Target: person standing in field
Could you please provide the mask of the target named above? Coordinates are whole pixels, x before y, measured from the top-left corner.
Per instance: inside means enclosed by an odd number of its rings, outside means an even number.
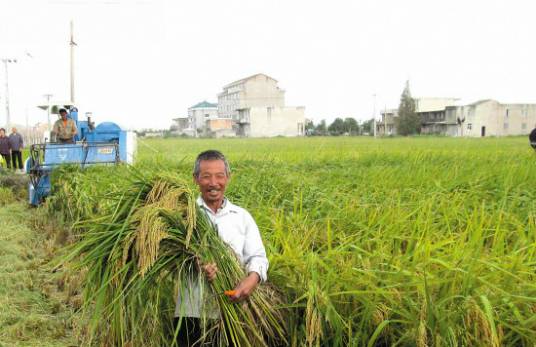
[[[230,246],[245,269],[247,274],[228,296],[230,300],[237,302],[247,299],[254,291],[260,283],[267,280],[267,272],[269,264],[259,230],[254,220],[248,211],[230,202],[225,196],[225,191],[230,178],[230,170],[228,162],[221,152],[214,150],[209,150],[199,154],[195,162],[193,173],[193,179],[199,188],[200,194],[197,200],[197,204],[206,214],[215,227],[221,239]],[[201,321],[202,297],[194,282],[186,293],[179,291],[175,313],[176,324],[181,320],[177,340],[178,346],[194,346],[201,336]],[[201,269],[204,273],[208,281],[213,281],[218,275],[218,269],[215,263],[201,264]]]
[[[534,128],[529,135],[529,139],[531,147],[536,150],[536,128]]]
[[[7,168],[8,169],[12,168],[11,167],[11,155],[10,151],[11,149],[9,139],[5,134],[5,130],[4,128],[0,128],[0,154],[5,162],[6,162]]]
[[[9,140],[11,151],[11,156],[12,160],[13,170],[17,170],[17,167],[21,173],[23,168],[22,159],[23,139],[21,135],[17,132],[17,128],[13,127],[12,132],[9,136]]]
[[[77,128],[75,122],[71,119],[67,117],[67,113],[66,109],[61,108],[59,111],[61,118],[55,122],[52,132],[56,138],[56,142],[63,143],[74,143],[74,137],[77,132]]]

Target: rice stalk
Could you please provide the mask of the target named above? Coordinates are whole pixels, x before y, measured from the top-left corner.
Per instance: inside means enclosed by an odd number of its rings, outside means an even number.
[[[249,299],[239,304],[232,303],[223,295],[223,291],[234,287],[246,274],[231,249],[219,237],[212,224],[196,205],[194,195],[182,181],[170,175],[145,177],[133,175],[131,183],[113,209],[112,213],[90,221],[79,223],[78,227],[82,230],[80,241],[72,246],[64,261],[74,261],[76,268],[89,268],[84,288],[85,298],[84,311],[93,317],[88,342],[115,345],[143,345],[148,346],[171,345],[174,332],[170,330],[176,283],[183,285],[190,283],[192,278],[198,278],[206,302],[213,300],[219,319],[203,319],[204,342],[225,344],[228,336],[237,346],[268,346],[286,339],[285,322],[277,305],[281,303],[274,290],[267,286],[260,286]],[[215,262],[220,270],[215,280],[209,284],[200,273],[199,263]],[[203,317],[211,316],[210,305],[207,305]]]

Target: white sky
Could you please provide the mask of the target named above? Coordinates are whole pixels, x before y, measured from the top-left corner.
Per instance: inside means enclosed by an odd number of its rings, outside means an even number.
[[[0,0],[0,57],[16,57],[20,62],[8,66],[12,122],[24,125],[26,113],[30,123],[46,120],[46,113],[34,106],[45,101],[43,94],[50,93],[58,100],[69,100],[69,21],[75,21],[76,61],[76,100],[81,113],[92,111],[96,122],[113,121],[131,128],[168,128],[173,117],[187,115],[187,108],[203,100],[216,102],[223,85],[243,77],[261,72],[276,78],[286,93],[287,106],[306,106],[306,116],[316,120],[350,116],[362,120],[372,117],[375,93],[377,109],[397,107],[405,80],[409,79],[413,96],[460,97],[464,103],[486,98],[494,98],[501,102],[536,102],[535,88],[536,78],[536,19],[536,1],[452,0],[391,0],[330,1],[294,0],[218,0],[161,1],[138,0],[52,0],[46,1]],[[5,124],[4,71],[0,65],[0,124]]]

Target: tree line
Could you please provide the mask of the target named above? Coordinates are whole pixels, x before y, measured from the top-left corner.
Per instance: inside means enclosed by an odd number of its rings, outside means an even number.
[[[348,135],[352,136],[357,135],[373,135],[374,131],[374,119],[370,119],[360,123],[353,118],[336,118],[331,124],[327,125],[326,120],[321,120],[316,126],[312,121],[306,125],[306,134],[312,136],[333,136]],[[401,95],[397,116],[394,120],[398,135],[406,136],[420,134],[422,122],[420,116],[416,111],[416,103],[414,98],[412,98],[409,86],[409,81],[406,81],[405,87]]]
[[[362,122],[361,123],[355,119],[350,117],[343,118],[337,117],[333,122],[328,125],[326,120],[321,120],[317,125],[310,121],[306,126],[306,133],[310,136],[337,136],[346,135],[350,136],[367,135],[373,135],[373,126],[374,120],[370,119]]]

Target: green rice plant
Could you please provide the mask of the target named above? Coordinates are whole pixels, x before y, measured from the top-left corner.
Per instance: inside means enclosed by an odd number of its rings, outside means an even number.
[[[197,153],[210,147],[222,150],[230,160],[233,174],[226,194],[229,199],[251,211],[261,231],[270,262],[269,279],[280,291],[288,323],[287,346],[534,346],[536,340],[536,177],[533,173],[535,157],[525,138],[453,139],[446,138],[378,139],[345,138],[177,140],[144,140],[153,150],[141,151],[135,170],[141,172],[174,172],[183,180],[191,179],[191,164]],[[92,260],[115,251],[108,261],[124,271],[119,274],[103,261],[86,263],[98,280],[87,279],[84,284],[91,295],[86,301],[88,313],[96,307],[115,307],[114,311],[99,310],[107,323],[114,317],[115,327],[95,329],[94,340],[117,341],[108,337],[122,335],[122,342],[167,340],[173,332],[169,322],[176,292],[184,281],[154,281],[151,277],[161,263],[158,256],[153,264],[154,254],[162,255],[172,238],[165,237],[159,242],[148,242],[142,264],[151,264],[142,275],[134,236],[126,258],[130,267],[123,269],[121,261],[126,238],[137,229],[133,211],[129,225],[99,219],[119,212],[118,205],[146,204],[142,198],[125,203],[140,191],[139,187],[122,178],[129,176],[121,166],[102,173],[92,169],[84,171],[77,183],[99,182],[73,209],[86,208],[84,202],[99,207],[86,215],[87,221],[79,224],[80,237],[90,232],[93,243],[77,243]],[[140,289],[142,285],[123,285],[132,272],[159,285],[158,290]],[[164,214],[147,212],[147,221],[162,220],[174,229],[187,230],[173,225],[175,219]],[[188,265],[172,271],[193,276],[198,266],[196,256]],[[147,323],[145,330],[132,336],[133,316]],[[124,283],[114,291],[91,283],[104,283],[104,274],[110,283]],[[143,307],[133,299],[132,293],[139,293],[137,301],[152,303]],[[206,327],[207,337],[222,328]],[[195,227],[190,240],[190,250],[195,246]],[[125,305],[110,305],[112,297]],[[70,177],[58,177],[60,183]]]
[[[51,176],[51,192],[45,203],[45,207],[51,215],[55,215],[59,217],[70,224],[74,224],[79,221],[89,219],[96,215],[104,213],[113,203],[114,197],[109,194],[114,191],[116,187],[124,185],[125,174],[129,169],[125,166],[95,166],[82,169],[78,166],[66,165],[53,170]]]
[[[9,201],[22,200],[26,199],[27,195],[27,191],[28,179],[26,175],[13,174],[15,173],[8,171],[0,170],[0,189],[3,188],[5,189],[4,193],[7,194],[8,190],[11,192],[11,198],[8,199],[7,196],[4,195],[5,201]]]
[[[0,187],[0,206],[3,206],[11,203],[15,201],[12,190],[9,188],[4,187]]]
[[[175,297],[180,287],[187,287],[196,280],[208,304],[203,306],[203,341],[226,346],[229,338],[238,346],[267,346],[285,340],[285,323],[276,293],[269,286],[260,286],[249,299],[239,304],[231,303],[222,293],[233,287],[246,275],[232,251],[219,237],[212,224],[196,205],[194,195],[177,176],[160,174],[147,176],[134,175],[128,185],[116,193],[121,195],[111,212],[78,224],[77,229],[82,231],[79,242],[73,244],[63,262],[73,262],[76,269],[88,269],[84,284],[85,301],[84,310],[92,316],[88,344],[161,346],[172,344],[174,335],[171,325]],[[216,262],[220,273],[209,285],[199,273],[199,263]],[[211,319],[212,312],[217,312],[218,318]]]

